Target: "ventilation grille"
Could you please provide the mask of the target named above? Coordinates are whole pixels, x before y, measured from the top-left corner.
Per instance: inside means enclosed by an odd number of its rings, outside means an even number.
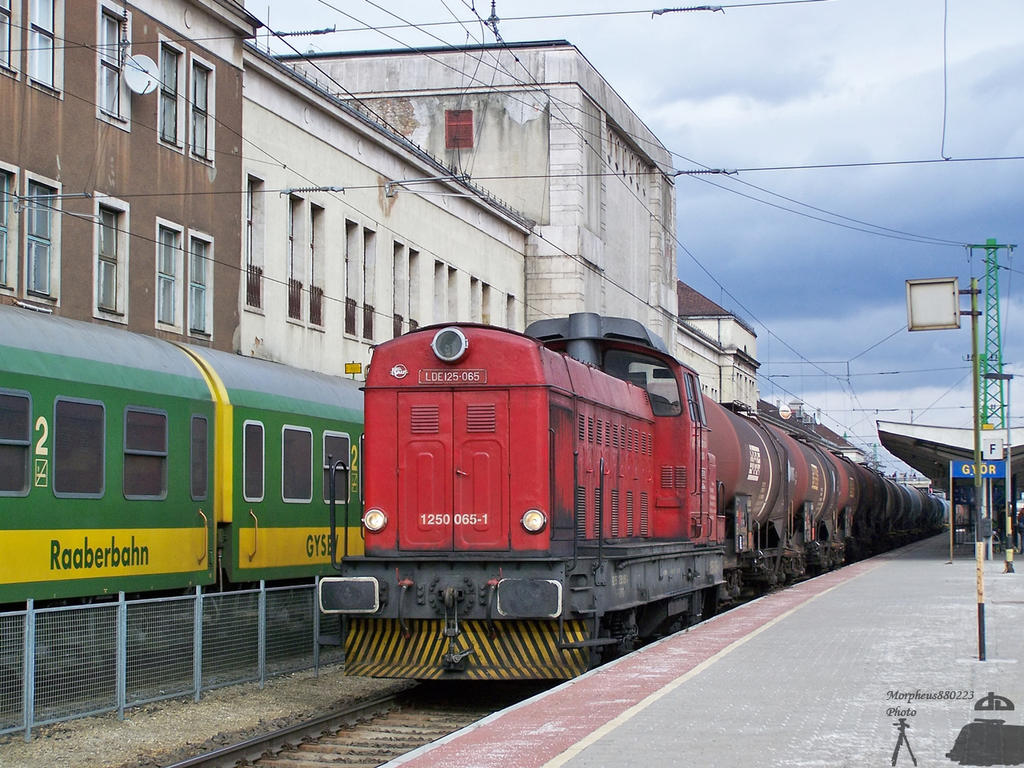
[[[626,494],[626,519],[627,535],[631,537],[635,535],[634,522],[634,491],[628,490]]]
[[[663,465],[660,472],[662,488],[677,488],[682,489],[687,487],[687,471],[685,466],[675,466]]]
[[[619,497],[619,493],[618,489],[612,489],[610,498],[611,506],[611,533],[612,537],[620,537],[620,520]]]
[[[649,534],[649,521],[648,494],[645,492],[641,492],[640,497],[640,528],[639,535],[646,538]]]
[[[414,434],[435,434],[439,432],[439,407],[435,405],[427,406],[411,406],[411,432]]]
[[[586,492],[585,487],[577,486],[575,490],[575,516],[577,532],[577,538],[584,539],[587,537],[586,512]]]
[[[474,433],[494,433],[496,430],[496,408],[494,403],[487,404],[468,404],[466,413],[467,427],[467,432]]]

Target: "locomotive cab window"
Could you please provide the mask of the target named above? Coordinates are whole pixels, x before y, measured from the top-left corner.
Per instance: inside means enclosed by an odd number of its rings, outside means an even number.
[[[195,501],[205,500],[208,495],[208,421],[206,417],[193,415],[191,419],[191,429],[190,446],[191,450],[190,473],[191,498]]]
[[[28,493],[29,487],[31,405],[30,399],[27,395],[5,392],[0,392],[0,496],[11,495],[24,495]]]
[[[309,503],[312,499],[312,431],[306,428],[285,426],[282,431],[282,498],[285,502],[300,503]]]
[[[336,475],[336,502],[345,503],[350,499],[349,482],[345,482],[351,477],[351,443],[349,434],[335,432],[323,432],[323,468],[324,472],[323,485],[323,496],[325,504],[330,502],[330,463],[342,461],[348,472],[338,471]],[[328,459],[329,455],[331,459],[329,463]]]
[[[684,374],[685,379],[687,395],[691,420],[695,423],[702,424],[706,424],[706,420],[703,402],[699,385],[695,376],[691,374]]]
[[[167,415],[163,412],[128,408],[125,412],[124,435],[124,471],[123,486],[124,496],[129,499],[157,499],[167,497]]]
[[[679,386],[672,370],[667,364],[656,358],[622,350],[609,350],[605,355],[604,370],[609,374],[638,386],[647,392],[654,416],[678,416],[682,410]]]
[[[57,497],[76,497],[97,498],[102,497],[104,491],[105,423],[105,412],[103,404],[99,402],[59,399],[55,402],[54,431],[54,456],[53,489]]]
[[[264,492],[264,429],[262,423],[246,421],[244,425],[243,440],[244,471],[243,486],[243,499],[248,502],[257,502],[263,500]]]

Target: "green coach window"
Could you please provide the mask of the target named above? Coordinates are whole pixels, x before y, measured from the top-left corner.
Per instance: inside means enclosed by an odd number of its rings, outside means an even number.
[[[58,496],[101,497],[104,491],[105,423],[105,413],[103,404],[98,402],[63,399],[58,399],[55,404],[54,433],[54,462],[53,483],[54,493]]]
[[[332,462],[342,461],[345,468],[350,469],[351,458],[350,453],[351,447],[350,436],[344,433],[325,431],[323,435],[323,467],[324,471],[323,490],[324,502],[330,502],[330,467],[328,461],[330,455]],[[336,502],[343,503],[349,500],[348,482],[346,483],[349,473],[339,471],[336,475]]]
[[[0,495],[25,495],[29,488],[31,402],[27,395],[0,392]]]
[[[125,410],[124,439],[124,496],[130,499],[146,499],[165,498],[167,490],[167,415],[162,412],[130,408]]]
[[[244,425],[243,440],[244,472],[243,497],[245,501],[250,502],[262,501],[264,496],[264,426],[258,422],[247,421]]]
[[[312,432],[308,428],[285,426],[282,433],[282,497],[285,502],[310,503],[312,499]]]
[[[191,419],[191,441],[190,482],[192,500],[198,501],[207,499],[208,493],[208,421],[206,417],[193,415]]]

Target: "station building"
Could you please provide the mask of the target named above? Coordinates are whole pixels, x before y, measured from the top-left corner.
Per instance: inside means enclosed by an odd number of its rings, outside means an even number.
[[[464,174],[534,222],[525,250],[526,285],[525,322],[582,312],[631,317],[645,323],[674,349],[676,329],[675,194],[670,153],[574,45],[563,41],[284,56],[280,59],[367,112],[382,117],[392,129],[443,161],[454,174]],[[460,255],[471,262],[489,259],[487,252]]]
[[[721,403],[739,403],[752,410],[758,407],[759,393],[757,383],[756,334],[751,326],[734,313],[730,312],[684,283],[678,280],[677,285],[679,331],[674,356],[698,371],[705,394]]]
[[[0,7],[7,45],[0,47],[0,91],[8,129],[0,133],[0,301],[340,375],[349,362],[368,363],[374,345],[421,325],[460,319],[522,329],[533,320],[584,311],[640,319],[701,373],[709,396],[756,404],[756,348],[751,328],[676,281],[675,199],[671,154],[577,49],[564,41],[275,58],[252,44],[260,22],[235,0],[118,1],[14,0]]]

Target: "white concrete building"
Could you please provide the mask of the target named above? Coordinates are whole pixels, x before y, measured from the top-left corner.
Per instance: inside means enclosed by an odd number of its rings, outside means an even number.
[[[698,371],[704,393],[719,402],[728,403],[739,402],[756,411],[759,395],[757,383],[756,335],[751,327],[739,318],[679,280],[677,286],[678,308],[680,330],[675,348],[675,356]]]
[[[329,54],[281,58],[337,95],[372,113],[417,144],[536,222],[526,246],[526,322],[584,311],[640,319],[674,348],[676,331],[675,196],[670,153],[575,47],[565,41]]]
[[[243,157],[241,317],[233,348],[240,353],[340,375],[348,362],[368,363],[373,345],[415,327],[450,320],[475,321],[522,329],[525,322],[526,268],[524,255],[531,222],[472,185],[452,178],[451,171],[417,147],[253,47],[245,47],[243,109],[244,139],[237,139]]]

